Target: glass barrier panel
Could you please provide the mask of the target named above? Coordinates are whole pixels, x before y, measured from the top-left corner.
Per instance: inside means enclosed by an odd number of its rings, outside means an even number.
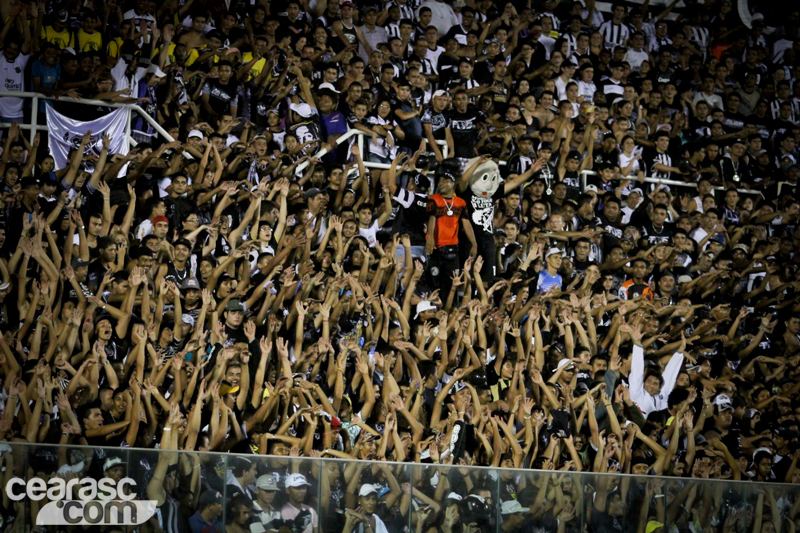
[[[0,444],[0,460],[6,497],[0,509],[0,532],[28,532],[43,524],[42,532],[68,530],[72,527],[123,525],[119,530],[143,533],[166,531],[244,531],[256,533],[608,533],[795,533],[795,518],[800,514],[800,486],[796,483],[760,483],[733,480],[734,474],[713,455],[705,454],[695,461],[697,472],[717,479],[662,477],[639,473],[629,475],[465,466],[461,457],[454,464],[422,464],[223,453],[5,443]],[[789,469],[776,468],[772,471],[785,477]],[[753,474],[758,465],[741,463]]]

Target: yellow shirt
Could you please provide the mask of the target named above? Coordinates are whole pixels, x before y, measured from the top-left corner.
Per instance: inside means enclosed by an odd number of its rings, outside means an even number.
[[[41,30],[41,38],[57,46],[61,49],[75,46],[74,35],[66,28],[61,32],[56,32],[52,26],[44,26]]]
[[[176,43],[170,43],[167,53],[167,58],[164,65],[165,67],[171,64],[175,63],[174,50],[176,46]],[[185,66],[190,66],[196,61],[200,54],[194,48],[189,52]],[[160,47],[154,50],[151,59],[154,60],[159,56],[161,51]]]
[[[266,60],[263,56],[251,66],[248,76],[248,81],[258,77],[262,72],[266,64]],[[242,63],[245,64],[253,60],[253,56],[252,52],[245,52],[242,57]]]
[[[116,58],[119,56],[119,52],[121,45],[123,42],[122,38],[118,37],[110,41],[109,41],[106,47],[106,55],[112,58]]]
[[[91,34],[87,33],[82,29],[78,29],[77,36],[78,52],[83,52],[98,51],[102,50],[102,37],[101,33],[96,31]]]

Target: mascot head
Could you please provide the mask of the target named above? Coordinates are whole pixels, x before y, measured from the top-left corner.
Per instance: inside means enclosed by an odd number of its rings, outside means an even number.
[[[477,167],[470,180],[470,187],[474,195],[482,197],[492,197],[500,185],[500,175],[498,166],[492,159]],[[473,164],[478,159],[476,158],[469,161],[467,168]]]

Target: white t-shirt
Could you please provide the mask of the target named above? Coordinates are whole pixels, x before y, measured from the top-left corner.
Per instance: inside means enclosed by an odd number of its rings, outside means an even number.
[[[370,248],[374,248],[377,243],[377,233],[380,228],[379,227],[377,221],[374,221],[369,228],[359,228],[360,236],[364,237],[367,241]]]
[[[0,76],[2,76],[3,91],[16,92],[20,92],[24,91],[24,72],[31,54],[22,54],[21,52],[13,62],[9,62],[6,58],[3,52],[0,52]],[[0,100],[0,116],[12,118],[18,118],[23,116],[23,98],[3,97]]]
[[[643,50],[638,52],[632,48],[627,50],[623,60],[629,63],[632,71],[637,73],[640,69],[642,62],[649,59],[649,56],[647,52]]]

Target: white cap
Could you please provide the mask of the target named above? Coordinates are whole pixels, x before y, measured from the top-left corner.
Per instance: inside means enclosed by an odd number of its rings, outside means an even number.
[[[147,71],[148,74],[152,73],[156,75],[156,77],[166,77],[166,73],[163,72],[157,64],[153,63],[152,62]]]
[[[564,367],[570,366],[574,367],[573,363],[570,359],[566,358],[561,358],[563,359],[560,359],[556,368],[554,371],[555,372]]]
[[[518,501],[514,500],[510,500],[502,502],[501,509],[501,514],[504,515],[519,513],[523,513],[529,511],[529,507],[523,507]]]
[[[417,304],[416,309],[415,319],[418,318],[421,313],[427,311],[431,310],[435,310],[438,308],[433,303],[427,300],[422,300]]]
[[[113,467],[122,465],[123,466],[126,464],[121,458],[117,457],[111,457],[105,461],[103,467],[103,471],[106,471]]]
[[[311,485],[307,481],[304,475],[300,474],[291,474],[287,476],[285,483],[286,488],[307,486]]]
[[[319,86],[319,90],[324,90],[326,89],[338,94],[340,93],[331,83],[327,82],[323,83]]]
[[[448,93],[444,90],[440,90],[442,89],[435,91],[432,96],[435,97],[447,96]]]
[[[446,499],[451,499],[456,501],[460,501],[464,498],[462,496],[454,492],[450,492],[446,497]]]
[[[760,13],[753,13],[755,14],[751,15],[751,21],[764,20],[764,15]]]
[[[378,494],[378,489],[375,485],[371,484],[365,484],[360,487],[359,493],[359,497],[363,497],[372,494]]]
[[[303,103],[297,104],[292,103],[289,106],[291,110],[297,113],[304,118],[310,118],[313,114],[313,110],[308,103]]]
[[[189,132],[187,139],[196,138],[204,139],[204,135],[200,130],[194,129]]]
[[[638,188],[634,188],[629,191],[629,194],[637,193],[640,197],[644,197],[644,195],[642,189],[637,187]]]
[[[591,184],[587,185],[586,184],[585,191],[583,192],[588,192],[590,191],[596,193],[598,193],[598,190],[596,186]]]
[[[552,255],[558,254],[561,256],[562,252],[559,248],[555,247],[550,247],[552,248],[549,248],[545,256],[546,259]]]

